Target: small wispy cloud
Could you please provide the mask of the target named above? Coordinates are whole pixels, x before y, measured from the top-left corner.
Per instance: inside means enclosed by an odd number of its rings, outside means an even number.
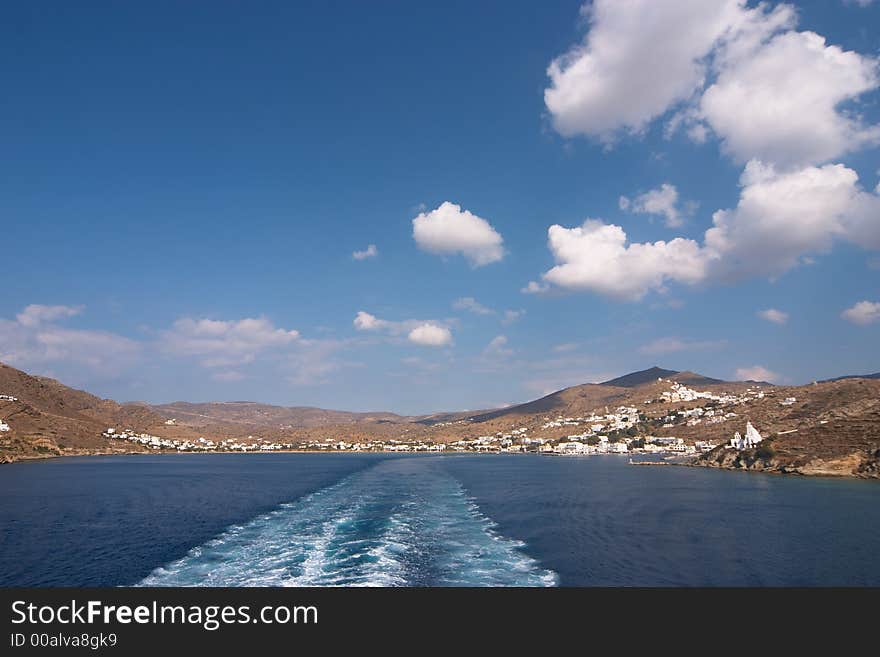
[[[366,249],[362,250],[357,250],[352,253],[352,257],[354,260],[361,261],[369,258],[373,258],[378,256],[378,250],[375,244],[369,244]]]
[[[479,315],[490,315],[495,314],[494,310],[480,303],[472,297],[463,297],[456,300],[453,304],[453,309],[467,311]]]
[[[652,355],[657,355],[681,352],[686,351],[704,351],[724,348],[727,344],[726,340],[704,341],[697,341],[685,340],[675,337],[663,337],[644,345],[639,349],[640,353]]]
[[[770,307],[769,309],[761,310],[756,313],[758,317],[767,321],[780,325],[784,324],[788,321],[789,317],[788,313]]]
[[[736,379],[742,381],[764,381],[774,383],[780,380],[780,375],[760,365],[753,365],[755,366],[739,368],[736,371]]]

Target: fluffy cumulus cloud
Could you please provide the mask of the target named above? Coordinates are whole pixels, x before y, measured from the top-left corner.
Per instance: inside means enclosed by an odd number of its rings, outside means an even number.
[[[806,254],[827,252],[837,238],[845,240],[867,249],[880,249],[880,196],[861,190],[856,172],[840,164],[805,168],[781,174],[774,167],[752,160],[746,167],[741,180],[742,188],[738,205],[734,209],[718,211],[713,215],[713,226],[705,233],[705,247],[708,254],[714,255],[715,275],[727,279],[755,275],[779,275],[800,263]]]
[[[413,221],[413,236],[420,249],[439,255],[463,255],[475,268],[501,260],[504,255],[503,238],[486,220],[468,211],[453,203],[447,201],[432,211],[420,213]]]
[[[68,365],[75,365],[76,379],[82,380],[81,371],[84,367],[94,376],[115,376],[140,359],[143,350],[142,345],[136,341],[110,332],[104,331],[69,328],[59,324],[61,320],[80,314],[83,310],[83,306],[51,306],[35,304],[26,307],[12,320],[0,319],[0,361],[28,370],[44,372],[48,369],[63,368]]]
[[[669,281],[692,284],[705,279],[707,264],[705,254],[698,243],[689,239],[677,238],[668,242],[640,243],[628,244],[626,234],[620,226],[605,224],[597,220],[587,220],[582,226],[571,228],[555,225],[550,227],[548,232],[549,248],[558,264],[543,275],[545,282],[565,289],[589,291],[625,300],[638,300],[651,290],[662,290]],[[532,282],[525,288],[529,291],[541,291],[541,284]]]
[[[434,323],[427,322],[419,325],[414,328],[408,333],[407,337],[410,342],[423,346],[436,347],[446,346],[452,343],[452,333],[448,328]]]
[[[880,138],[877,127],[869,125],[847,106],[880,85],[877,59],[844,50],[812,32],[797,32],[797,13],[790,4],[748,6],[747,0],[596,0],[585,8],[590,27],[583,41],[548,66],[550,85],[545,91],[545,103],[557,131],[565,136],[585,135],[609,142],[620,132],[641,132],[655,119],[675,110],[670,126],[685,126],[693,139],[701,142],[714,133],[733,157],[742,162],[756,158],[790,167],[824,162]]]
[[[756,313],[758,317],[767,321],[780,325],[787,323],[789,317],[788,313],[770,307],[769,309],[761,310]]]
[[[628,0],[596,0],[582,9],[589,21],[589,29],[583,42],[552,62],[547,71],[551,83],[543,95],[556,131],[566,136],[582,134],[610,141],[620,129],[635,132],[643,130],[649,122],[663,114],[673,105],[687,100],[702,87],[706,73],[705,57],[743,9],[737,0]]]
[[[376,331],[383,330],[390,327],[392,323],[385,320],[382,320],[371,314],[364,311],[359,311],[354,319],[353,324],[356,329],[362,331]]]
[[[359,331],[379,333],[394,337],[405,336],[409,342],[423,346],[445,346],[451,344],[453,340],[452,332],[446,322],[434,320],[425,320],[411,319],[400,321],[384,320],[364,311],[359,311],[356,316],[353,323],[355,328]]]
[[[867,325],[880,321],[880,302],[860,301],[844,311],[841,316],[848,321],[860,325]]]
[[[856,113],[843,111],[840,106],[877,87],[879,82],[877,60],[827,44],[825,38],[815,33],[789,31],[778,35],[748,53],[735,56],[723,64],[716,81],[704,93],[699,106],[699,114],[721,139],[726,150],[741,162],[756,158],[786,166],[795,166],[827,161],[879,139],[880,133],[877,126],[867,126]]]
[[[735,280],[753,276],[778,276],[804,262],[808,255],[828,251],[836,240],[846,241],[866,249],[880,249],[880,195],[862,190],[855,171],[839,164],[781,172],[758,161],[750,161],[742,175],[740,199],[735,208],[717,211],[702,241],[683,238],[651,243],[629,243],[622,227],[589,219],[581,227],[570,228],[554,225],[549,228],[549,246],[557,265],[543,274],[543,283],[531,282],[523,292],[543,292],[551,285],[570,290],[585,290],[621,299],[638,300],[651,290],[661,291],[671,282],[686,284]]]
[[[355,260],[360,261],[379,256],[378,255],[378,250],[375,244],[369,244],[366,249],[362,250],[357,250],[352,253],[352,258]]]
[[[171,328],[161,333],[161,347],[165,352],[176,355],[200,358],[201,364],[207,367],[229,367],[253,362],[257,356],[266,351],[288,346],[300,339],[299,331],[279,328],[266,318],[249,318],[237,320],[224,320],[181,318],[174,322]]]
[[[682,206],[679,202],[679,196],[676,186],[664,182],[660,187],[641,194],[632,199],[622,195],[619,200],[620,209],[634,213],[660,216],[664,217],[666,227],[680,227],[684,222],[684,218],[692,214],[696,205],[692,203],[686,203]]]
[[[735,372],[737,380],[744,381],[775,382],[780,381],[780,376],[774,372],[760,365],[755,366],[739,368]]]

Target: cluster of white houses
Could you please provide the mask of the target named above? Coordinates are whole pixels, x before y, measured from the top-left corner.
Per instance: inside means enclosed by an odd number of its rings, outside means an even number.
[[[7,432],[11,431],[10,425],[6,422],[0,418],[0,432]],[[15,397],[10,395],[0,394],[0,401],[6,401],[15,402],[19,400]]]
[[[698,443],[694,446],[685,444],[681,438],[648,436],[637,441],[627,438],[614,443],[605,436],[599,436],[592,444],[576,440],[550,441],[539,438],[528,438],[521,432],[454,441],[447,444],[418,440],[412,441],[388,440],[352,441],[340,440],[308,441],[294,444],[273,442],[244,442],[227,439],[215,441],[201,437],[193,441],[164,438],[146,433],[140,433],[128,430],[118,431],[114,428],[108,428],[102,435],[108,439],[127,441],[141,445],[153,450],[173,450],[181,452],[236,452],[311,451],[442,452],[467,452],[500,453],[535,452],[545,454],[578,455],[596,454],[655,453],[691,454],[697,451],[708,451],[716,446],[710,443]]]
[[[675,455],[689,455],[713,450],[717,445],[705,440],[689,445],[681,438],[666,436],[636,435],[631,429],[648,420],[636,407],[620,406],[613,410],[576,417],[543,418],[542,430],[576,426],[578,431],[561,438],[530,437],[528,427],[523,426],[489,435],[461,439],[446,443],[427,439],[407,438],[404,434],[398,439],[365,439],[311,440],[294,443],[278,442],[249,436],[247,440],[222,439],[216,441],[202,437],[194,440],[177,440],[126,430],[107,429],[103,434],[108,439],[129,441],[152,449],[200,452],[231,451],[242,452],[299,451],[454,452],[485,452],[490,453],[535,452],[545,454],[572,455],[640,453],[667,453]],[[665,428],[725,422],[739,416],[728,407],[764,397],[765,393],[758,387],[749,387],[744,394],[734,395],[697,391],[670,380],[670,388],[655,399],[644,403],[707,401],[706,405],[672,411],[652,421]],[[755,447],[762,439],[761,434],[748,422],[744,437],[737,432],[726,447],[742,450]],[[466,419],[435,424],[440,428],[470,421]],[[788,397],[779,404],[790,406],[796,402],[796,398]],[[0,431],[8,431],[9,427],[0,420]],[[175,425],[175,420],[167,420],[166,425]],[[0,400],[14,398],[0,394]]]
[[[633,407],[620,406],[613,412],[607,412],[603,415],[598,415],[594,412],[588,416],[574,417],[558,417],[554,420],[547,419],[541,428],[546,429],[571,426],[589,425],[590,435],[603,431],[609,431],[625,429],[635,425],[639,420],[639,412],[637,408]]]
[[[109,428],[101,434],[107,439],[121,440],[136,443],[154,450],[165,449],[169,450],[197,452],[228,451],[250,452],[255,451],[275,451],[289,449],[293,449],[293,445],[274,442],[243,442],[230,439],[215,441],[201,437],[193,441],[164,438],[146,433],[139,433],[129,430],[118,431],[114,428]]]
[[[766,395],[760,387],[749,386],[744,393],[739,395],[727,394],[717,394],[707,391],[697,391],[675,381],[667,380],[670,384],[670,390],[662,392],[660,398],[653,400],[645,400],[645,405],[657,402],[689,402],[703,399],[724,404],[741,404],[753,399],[761,399]],[[660,377],[657,382],[665,382]]]

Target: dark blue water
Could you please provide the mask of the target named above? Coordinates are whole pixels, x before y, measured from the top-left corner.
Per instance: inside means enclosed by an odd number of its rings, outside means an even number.
[[[875,482],[773,476],[677,467],[631,467],[624,457],[553,458],[532,456],[269,455],[193,455],[76,458],[7,465],[0,468],[0,586],[164,585],[650,585],[880,585],[880,486]]]

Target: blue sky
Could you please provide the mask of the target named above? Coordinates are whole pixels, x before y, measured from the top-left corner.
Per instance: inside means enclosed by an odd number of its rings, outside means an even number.
[[[5,283],[0,310],[0,361],[117,399],[145,401],[251,399],[274,403],[413,413],[496,406],[656,364],[731,379],[753,374],[785,384],[880,369],[880,198],[878,194],[880,2],[830,1],[758,6],[736,0],[599,1],[582,7],[580,2],[296,3],[21,3],[7,10],[0,41],[5,97],[0,109],[0,215]]]

